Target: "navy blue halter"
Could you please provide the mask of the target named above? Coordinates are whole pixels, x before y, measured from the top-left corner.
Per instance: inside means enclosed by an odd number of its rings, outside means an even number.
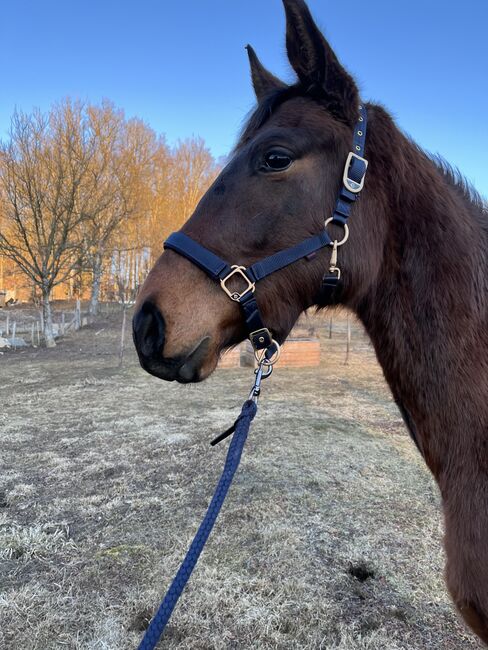
[[[164,248],[172,250],[183,256],[200,268],[213,279],[220,282],[222,288],[231,300],[239,303],[242,309],[248,336],[255,350],[269,350],[273,344],[272,334],[265,326],[261,317],[255,295],[256,283],[269,275],[286,267],[303,258],[307,258],[326,246],[333,246],[333,256],[337,253],[338,242],[332,240],[324,227],[322,232],[295,245],[259,261],[247,268],[239,265],[231,265],[182,232],[177,232],[170,235],[164,244]],[[364,158],[364,153],[367,123],[367,111],[362,104],[359,108],[359,119],[355,127],[353,142],[353,150],[349,153],[344,169],[343,180],[332,216],[326,222],[325,226],[332,222],[341,226],[346,230],[345,242],[348,236],[347,222],[354,204],[363,188],[368,163]],[[340,273],[335,261],[331,261],[329,273],[324,275],[321,290],[320,304],[325,305],[334,302],[340,282]],[[241,291],[229,290],[228,283],[232,277],[240,278],[246,284]]]

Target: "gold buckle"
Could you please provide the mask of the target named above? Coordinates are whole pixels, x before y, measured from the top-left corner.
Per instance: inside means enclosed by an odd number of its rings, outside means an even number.
[[[364,186],[366,172],[368,167],[368,161],[364,158],[353,152],[350,152],[346,161],[343,177],[343,183],[347,190],[355,194],[361,192]],[[360,184],[349,178],[348,174],[353,158],[357,159],[365,164],[365,168],[364,173],[360,182]]]
[[[255,283],[251,281],[245,273],[246,267],[235,265],[230,268],[234,269],[224,278],[220,280],[221,287],[229,297],[234,301],[239,302],[243,296],[247,294],[250,291],[254,293],[255,289]],[[246,282],[248,286],[244,291],[240,292],[235,291],[231,291],[227,288],[226,284],[233,275],[240,275]]]

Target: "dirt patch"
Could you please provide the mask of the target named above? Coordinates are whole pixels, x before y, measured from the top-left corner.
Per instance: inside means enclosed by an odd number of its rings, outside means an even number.
[[[163,644],[164,648],[234,650],[264,649],[407,650],[481,648],[458,620],[443,584],[442,518],[437,489],[404,428],[367,339],[355,325],[349,364],[345,365],[345,319],[335,318],[332,339],[328,338],[328,322],[325,316],[319,331],[323,343],[320,369],[280,369],[265,386],[262,404],[245,449],[243,461],[217,526],[175,614]],[[10,650],[126,650],[134,648],[180,562],[206,508],[222,466],[227,444],[211,449],[208,442],[233,422],[250,384],[250,369],[221,370],[201,386],[184,386],[163,383],[141,371],[130,346],[122,368],[118,368],[119,315],[114,314],[62,341],[56,349],[10,352],[0,357],[1,431],[0,524],[0,647]]]
[[[376,572],[374,568],[366,563],[362,562],[353,564],[349,564],[348,573],[362,583],[369,579],[376,578]]]

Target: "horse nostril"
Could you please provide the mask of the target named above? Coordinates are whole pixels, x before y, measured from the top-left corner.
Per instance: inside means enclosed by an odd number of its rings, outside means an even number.
[[[141,354],[146,357],[152,357],[162,355],[165,337],[165,324],[163,316],[155,305],[150,302],[145,302],[133,318],[133,336],[136,347]]]

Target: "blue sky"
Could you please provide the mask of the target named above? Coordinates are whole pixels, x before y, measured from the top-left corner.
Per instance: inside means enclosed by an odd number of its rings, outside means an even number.
[[[285,56],[283,8],[279,0],[140,0],[6,0],[0,4],[0,136],[4,138],[15,106],[29,112],[35,105],[45,109],[67,95],[95,102],[107,97],[130,116],[141,117],[158,132],[165,133],[170,143],[193,134],[202,136],[216,156],[225,155],[232,146],[243,119],[254,104],[244,46],[251,42],[267,67],[286,80],[294,79]],[[365,99],[379,100],[391,110],[401,127],[429,151],[441,153],[447,160],[458,166],[483,194],[488,198],[488,35],[488,2],[484,0],[412,0],[400,3],[381,0],[356,1],[309,0],[316,19],[344,64],[357,77]]]

